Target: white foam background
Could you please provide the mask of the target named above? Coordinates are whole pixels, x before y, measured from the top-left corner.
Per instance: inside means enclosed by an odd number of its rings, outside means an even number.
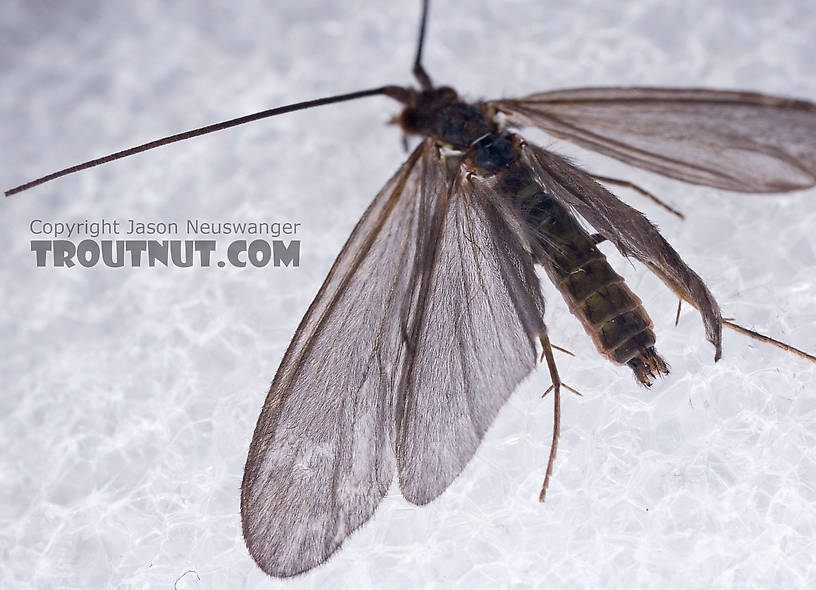
[[[512,395],[470,465],[444,495],[427,507],[412,507],[393,487],[374,517],[324,566],[287,582],[270,579],[255,566],[240,537],[239,488],[246,450],[265,392],[292,334],[350,230],[374,194],[405,158],[398,130],[384,124],[400,107],[386,98],[373,98],[277,118],[146,153],[2,200],[0,241],[0,589],[443,588],[803,588],[816,586],[816,371],[811,363],[727,331],[723,358],[716,366],[696,312],[687,308],[674,328],[675,297],[642,267],[611,256],[654,318],[659,346],[673,373],[648,391],[637,386],[628,370],[603,361],[543,275],[551,337],[578,356],[559,356],[561,374],[585,396],[565,396],[558,460],[546,504],[536,502],[549,447],[552,406],[538,397],[549,383],[542,368]],[[353,1],[136,2],[3,0],[0,21],[0,177],[4,189],[55,169],[177,131],[294,101],[392,83],[409,84],[418,8],[411,3]],[[816,11],[812,1],[539,1],[436,1],[432,11],[425,63],[434,80],[453,85],[469,98],[512,96],[561,87],[615,85],[720,86],[816,99]],[[708,284],[728,316],[808,350],[816,350],[816,191],[772,197],[730,194],[661,178],[531,132],[527,136],[576,159],[593,171],[636,181],[687,213],[683,223],[628,191],[617,192],[647,214]],[[184,220],[188,218],[302,222],[300,269],[36,269],[30,247],[29,221],[102,219]]]

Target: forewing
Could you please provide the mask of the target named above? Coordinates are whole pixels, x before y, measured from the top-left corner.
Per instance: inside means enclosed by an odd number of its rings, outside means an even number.
[[[518,217],[505,206],[493,187],[493,179],[484,179],[469,173],[463,166],[449,193],[447,207],[433,253],[425,257],[421,288],[410,328],[412,355],[398,409],[397,457],[400,483],[404,497],[415,504],[426,504],[443,492],[468,463],[498,411],[521,380],[536,366],[536,339],[544,328],[542,319],[544,305],[531,256]]]
[[[636,166],[687,182],[742,192],[781,192],[807,188],[816,185],[816,107],[813,103],[745,92],[691,89],[643,88],[582,88],[541,93],[518,99],[496,101],[489,104],[507,114],[511,124],[535,126],[556,136]]]
[[[715,361],[721,356],[721,342],[722,320],[718,305],[700,277],[682,261],[679,255],[650,222],[640,212],[621,201],[583,171],[572,165],[562,157],[541,148],[521,142],[522,161],[532,170],[535,179],[557,199],[580,215],[603,236],[614,244],[624,256],[632,256],[645,264],[683,299],[695,306],[701,312],[708,340],[715,346]]]
[[[403,314],[410,299],[409,291],[416,283],[412,270],[417,244],[424,244],[436,203],[434,190],[444,186],[446,173],[433,143],[426,139],[372,202],[353,232],[293,338],[271,386],[253,436],[246,465],[241,493],[243,530],[249,551],[262,569],[273,576],[293,576],[325,561],[348,535],[370,518],[394,478],[395,397],[406,361]]]

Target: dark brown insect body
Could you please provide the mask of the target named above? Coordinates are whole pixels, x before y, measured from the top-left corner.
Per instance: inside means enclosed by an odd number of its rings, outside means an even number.
[[[535,181],[521,158],[520,145],[523,141],[519,136],[501,130],[489,108],[462,102],[453,88],[442,88],[413,93],[399,120],[405,132],[431,137],[464,153],[466,160],[481,172],[495,176],[497,192],[511,202],[524,222],[535,262],[544,267],[549,277],[563,295],[570,309],[581,321],[600,353],[616,363],[630,366],[641,383],[649,387],[655,376],[669,373],[666,364],[654,349],[655,339],[651,320],[637,297],[612,268],[596,246],[597,240],[584,230],[572,214]]]

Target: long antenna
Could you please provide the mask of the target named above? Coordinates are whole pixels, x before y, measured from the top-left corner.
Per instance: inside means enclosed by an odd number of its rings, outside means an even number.
[[[429,0],[423,0],[422,12],[420,24],[419,36],[417,50],[413,69],[413,73],[420,84],[423,90],[431,90],[433,87],[432,81],[421,63],[422,59],[422,53],[426,28],[427,17],[429,8]]]
[[[155,148],[265,118],[314,107],[372,96],[381,95],[386,95],[402,102],[408,101],[408,91],[402,87],[394,86],[385,86],[377,88],[327,97],[296,103],[262,111],[252,114],[172,135],[66,168],[5,191],[7,197],[60,177],[103,164]]]

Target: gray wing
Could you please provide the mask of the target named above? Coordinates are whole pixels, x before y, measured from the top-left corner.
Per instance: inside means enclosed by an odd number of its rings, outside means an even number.
[[[271,386],[255,430],[245,468],[241,497],[243,532],[250,553],[263,570],[273,576],[292,576],[324,562],[351,533],[369,519],[393,481],[396,395],[406,362],[404,319],[416,278],[412,269],[418,244],[427,242],[438,194],[447,177],[436,147],[426,139],[378,195],[358,223],[293,338]]]
[[[427,256],[416,306],[408,332],[413,352],[398,408],[397,459],[401,489],[406,499],[416,504],[426,504],[443,492],[469,461],[496,414],[520,381],[536,367],[536,341],[544,327],[542,319],[544,305],[529,249],[518,217],[503,205],[503,200],[494,190],[492,181],[467,172],[464,163],[450,190],[440,236],[434,240],[435,253]]]
[[[632,256],[645,264],[683,299],[695,306],[701,312],[708,340],[715,346],[715,361],[721,357],[721,342],[722,320],[718,305],[700,277],[684,263],[680,256],[641,213],[618,199],[584,172],[556,154],[521,141],[522,161],[532,170],[535,179],[557,199],[580,215],[602,235],[614,244],[624,256]]]
[[[743,92],[690,89],[644,88],[580,88],[541,93],[518,99],[494,101],[488,104],[506,113],[511,124],[535,126],[553,135],[636,166],[687,182],[736,191],[760,193],[788,191],[807,188],[816,185],[816,105],[809,102]]]

